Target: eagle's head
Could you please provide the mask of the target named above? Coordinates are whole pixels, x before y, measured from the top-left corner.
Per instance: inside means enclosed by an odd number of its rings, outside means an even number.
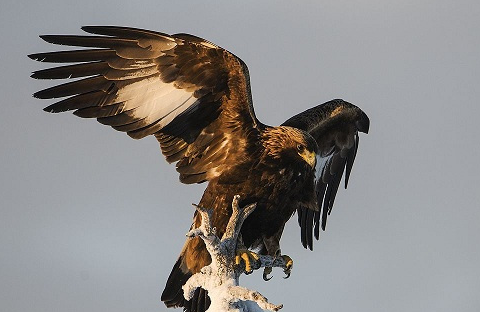
[[[285,126],[268,128],[264,133],[263,142],[267,155],[278,161],[282,161],[294,163],[304,163],[314,169],[316,164],[317,143],[311,135],[304,131],[296,128]]]

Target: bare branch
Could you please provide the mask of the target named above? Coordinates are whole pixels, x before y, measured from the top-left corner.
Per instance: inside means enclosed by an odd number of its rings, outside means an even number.
[[[233,211],[222,239],[219,239],[215,234],[215,230],[211,224],[211,211],[202,207],[194,205],[203,218],[200,227],[192,230],[186,235],[190,237],[199,236],[204,240],[207,249],[211,256],[212,260],[211,264],[203,268],[200,272],[195,274],[187,281],[183,287],[185,299],[190,300],[193,296],[195,289],[199,287],[206,289],[211,300],[211,305],[207,312],[257,312],[265,310],[276,311],[282,308],[282,305],[275,305],[268,302],[267,298],[255,291],[239,286],[239,276],[244,272],[244,268],[241,268],[235,265],[235,258],[238,238],[242,224],[245,220],[256,208],[256,204],[251,204],[244,207],[239,206],[240,196],[236,195],[233,200],[232,205]],[[283,258],[276,258],[264,255],[260,255],[258,260],[254,260],[251,264],[253,269],[258,269],[262,267],[282,267],[285,271],[288,267]]]

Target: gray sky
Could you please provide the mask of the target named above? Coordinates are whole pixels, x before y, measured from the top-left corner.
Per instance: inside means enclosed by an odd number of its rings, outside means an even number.
[[[1,59],[0,66],[0,93],[2,97],[0,183],[0,310],[9,312],[96,311],[166,311],[159,298],[165,282],[184,241],[193,210],[190,204],[199,200],[205,185],[181,186],[174,168],[165,162],[153,137],[137,141],[90,120],[82,120],[69,114],[53,115],[40,110],[51,102],[32,99],[32,93],[52,83],[28,78],[31,71],[45,67],[27,59],[26,54],[57,49],[39,40],[38,34],[79,34],[81,25],[117,25],[138,27],[170,33],[184,32],[201,36],[235,53],[249,65],[256,113],[262,122],[276,126],[295,113],[334,98],[342,98],[361,107],[371,118],[370,135],[363,135],[348,190],[340,190],[326,231],[311,253],[300,245],[300,231],[294,219],[289,222],[282,240],[282,251],[294,258],[295,266],[291,278],[285,281],[280,270],[274,271],[274,278],[266,284],[259,273],[242,278],[242,284],[258,289],[274,303],[284,303],[284,311],[437,311],[480,311],[480,269],[479,150],[480,12],[479,1],[305,1],[301,2],[269,1],[215,2],[162,4],[158,1],[45,1],[26,3],[4,0],[0,12]]]

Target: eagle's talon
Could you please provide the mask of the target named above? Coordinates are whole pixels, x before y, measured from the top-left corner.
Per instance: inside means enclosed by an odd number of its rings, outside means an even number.
[[[242,260],[245,264],[245,274],[249,274],[253,272],[252,268],[251,267],[251,262],[257,261],[259,260],[259,256],[255,253],[245,249],[238,249],[236,252],[235,263],[237,266],[241,264]]]
[[[263,278],[266,282],[267,281],[271,280],[273,276],[268,277],[269,273],[270,275],[272,271],[272,267],[265,267],[264,270],[263,274]]]
[[[291,271],[293,267],[293,260],[287,255],[283,255],[282,254],[281,259],[282,257],[285,263],[285,266],[284,273],[287,275],[283,278],[285,279],[289,278],[291,274]]]

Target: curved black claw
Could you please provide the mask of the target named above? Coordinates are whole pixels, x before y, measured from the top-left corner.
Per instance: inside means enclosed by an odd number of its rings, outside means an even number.
[[[269,277],[268,276],[272,271],[272,267],[266,267],[264,268],[263,277],[264,281],[268,281],[272,279],[273,276]]]

